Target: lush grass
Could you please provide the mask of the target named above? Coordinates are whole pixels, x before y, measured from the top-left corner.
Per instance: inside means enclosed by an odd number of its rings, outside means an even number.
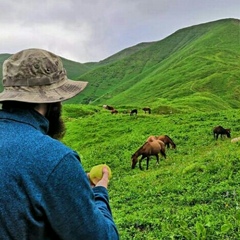
[[[64,107],[64,115],[68,130],[63,142],[72,147],[80,154],[85,171],[89,171],[94,164],[106,163],[112,168],[113,178],[110,183],[109,190],[113,214],[122,239],[225,239],[238,239],[240,232],[240,192],[239,188],[240,174],[240,157],[239,143],[231,143],[230,139],[224,138],[217,141],[213,139],[212,128],[217,125],[232,128],[232,138],[240,136],[240,119],[238,110],[230,110],[214,112],[183,114],[146,114],[140,111],[137,117],[124,114],[111,115],[109,111],[100,108],[81,105],[66,105]],[[145,141],[149,135],[159,135],[166,134],[170,136],[177,145],[177,150],[167,149],[167,160],[161,159],[160,164],[156,166],[156,160],[151,158],[148,170],[140,171],[138,166],[132,171],[131,166],[131,156]],[[142,166],[146,166],[144,161]]]

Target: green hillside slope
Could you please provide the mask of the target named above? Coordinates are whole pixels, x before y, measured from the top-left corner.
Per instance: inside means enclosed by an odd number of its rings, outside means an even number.
[[[146,105],[151,105],[156,111],[160,111],[161,107],[166,106],[173,109],[189,110],[202,109],[235,108],[240,106],[239,100],[240,52],[240,30],[240,21],[233,19],[226,19],[182,29],[162,40],[148,46],[130,55],[102,67],[99,67],[81,76],[90,83],[84,93],[73,100],[73,102],[79,102],[96,104],[112,104],[116,106],[129,105],[139,106]]]

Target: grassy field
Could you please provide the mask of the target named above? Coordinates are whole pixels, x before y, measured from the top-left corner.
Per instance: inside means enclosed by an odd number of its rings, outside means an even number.
[[[81,157],[82,163],[86,171],[90,170],[93,165],[105,163],[111,167],[113,176],[109,186],[110,199],[114,218],[118,227],[121,239],[145,239],[149,240],[164,239],[205,239],[209,240],[216,239],[239,239],[240,233],[240,192],[239,188],[240,174],[240,143],[231,143],[230,139],[225,137],[216,141],[213,137],[212,130],[214,126],[221,125],[226,128],[231,128],[231,138],[240,136],[240,121],[239,110],[230,110],[214,112],[179,114],[146,114],[140,110],[138,116],[131,116],[122,113],[113,115],[108,111],[96,106],[67,104],[64,107],[64,117],[67,127],[67,133],[63,140],[63,142],[77,151]],[[143,172],[137,167],[131,170],[131,155],[144,143],[148,136],[167,134],[173,139],[177,146],[177,150],[167,149],[167,160],[161,158],[160,164],[156,166],[156,158],[152,157],[149,164],[149,170],[145,170],[147,161],[143,161]]]
[[[81,157],[82,163],[87,172],[93,166],[104,162],[112,168],[113,176],[109,188],[110,199],[114,217],[122,240],[190,239],[213,240],[240,239],[240,192],[239,188],[240,176],[240,142],[231,143],[231,139],[225,138],[214,140],[212,130],[217,125],[232,129],[232,138],[240,136],[240,117],[239,113],[240,97],[240,57],[239,19],[225,19],[181,29],[162,40],[149,43],[141,43],[115,54],[100,62],[82,64],[65,59],[62,59],[70,79],[85,80],[90,83],[82,93],[64,104],[64,117],[68,131],[63,142],[77,151]],[[161,159],[160,164],[156,166],[156,160],[151,157],[149,170],[131,169],[131,156],[146,140],[151,135],[165,135],[169,135],[177,145],[177,150],[167,149],[167,159]],[[113,105],[119,112],[116,116],[101,108],[103,104]],[[123,113],[137,107],[140,112],[136,117]],[[145,114],[141,108],[150,106],[153,114]],[[10,55],[0,54],[0,65]]]

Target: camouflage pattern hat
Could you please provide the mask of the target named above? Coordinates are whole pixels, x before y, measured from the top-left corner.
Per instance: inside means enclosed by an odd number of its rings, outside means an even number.
[[[0,101],[17,101],[33,103],[51,103],[64,101],[73,97],[83,90],[86,86],[88,82],[68,80],[66,71],[63,67],[60,57],[48,51],[40,49],[27,49],[14,54],[3,63],[3,85],[4,89],[2,93],[0,93]]]

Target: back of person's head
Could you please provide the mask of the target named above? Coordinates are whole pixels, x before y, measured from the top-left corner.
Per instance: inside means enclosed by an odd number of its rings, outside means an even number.
[[[3,101],[2,104],[1,108],[5,110],[9,110],[14,108],[29,109],[34,109],[37,105],[37,103],[20,102],[18,101]]]
[[[8,101],[13,106],[15,101],[29,103],[51,103],[62,102],[75,96],[83,90],[86,86],[88,82],[80,81],[74,81],[67,78],[67,73],[63,66],[63,64],[60,57],[48,51],[40,49],[26,49],[10,56],[3,64],[3,78],[2,80],[4,89],[2,93],[0,93],[0,102]],[[4,106],[8,106],[7,102]]]

